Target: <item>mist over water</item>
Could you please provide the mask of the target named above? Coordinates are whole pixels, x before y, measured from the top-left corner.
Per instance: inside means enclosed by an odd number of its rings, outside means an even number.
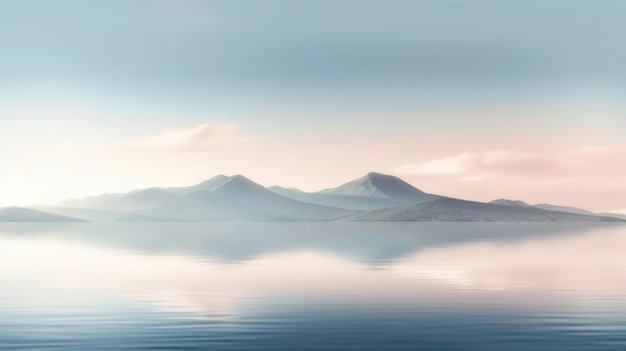
[[[623,350],[626,346],[626,225],[605,223],[101,223],[44,224],[8,223],[0,225],[0,349],[13,350],[206,350],[315,350]]]

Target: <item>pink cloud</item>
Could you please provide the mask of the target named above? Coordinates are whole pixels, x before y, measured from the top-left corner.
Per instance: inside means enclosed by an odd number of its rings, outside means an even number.
[[[596,211],[606,211],[624,208],[626,196],[626,148],[584,146],[567,151],[539,153],[504,150],[494,150],[483,152],[469,152],[433,159],[420,163],[402,165],[391,169],[396,173],[431,192],[477,200],[487,201],[503,197],[522,200],[532,203],[548,203],[577,206]],[[624,209],[614,211],[624,213]]]
[[[234,124],[224,124],[217,122],[213,123],[206,123],[193,128],[168,131],[163,133],[134,140],[127,144],[128,148],[135,151],[168,152],[202,152],[211,150],[237,147],[247,143],[249,139],[236,135],[236,130],[238,126]]]
[[[421,164],[406,164],[395,168],[394,171],[399,174],[418,175],[428,177],[443,177],[462,178],[470,180],[503,177],[516,177],[520,175],[537,174],[544,174],[562,167],[561,163],[557,157],[550,155],[543,155],[515,152],[507,150],[493,150],[481,153],[473,152],[466,152],[458,155],[435,159]]]

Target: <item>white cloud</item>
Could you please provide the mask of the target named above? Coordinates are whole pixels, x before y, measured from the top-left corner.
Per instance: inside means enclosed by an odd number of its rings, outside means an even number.
[[[134,140],[128,143],[128,148],[132,150],[139,151],[174,152],[202,152],[217,149],[231,148],[239,146],[248,142],[249,138],[240,137],[235,133],[238,126],[234,124],[224,124],[216,122],[214,123],[206,123],[190,129],[185,129],[168,131],[163,133]]]

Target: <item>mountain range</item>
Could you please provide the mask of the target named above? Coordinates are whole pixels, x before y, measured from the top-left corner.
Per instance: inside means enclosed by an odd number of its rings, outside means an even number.
[[[427,193],[394,176],[371,172],[364,176],[334,188],[325,189],[317,192],[306,192],[293,188],[274,186],[267,188],[241,175],[229,176],[219,175],[195,185],[184,187],[138,189],[127,193],[107,194],[63,201],[54,206],[39,206],[0,208],[0,221],[193,221],[255,221],[262,222],[285,221],[511,221],[516,222],[535,221],[585,221],[589,222],[612,221],[626,221],[621,215],[597,214],[579,208],[544,204],[530,205],[522,201],[501,199],[486,203],[459,199]]]

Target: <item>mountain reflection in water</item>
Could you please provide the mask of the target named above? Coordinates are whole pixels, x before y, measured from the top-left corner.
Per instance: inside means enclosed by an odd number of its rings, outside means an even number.
[[[555,349],[618,350],[626,346],[626,263],[626,226],[617,224],[515,223],[266,223],[250,224],[146,223],[4,224],[0,227],[0,348],[83,349],[148,349],[159,347],[191,350],[212,347],[220,349],[472,349]]]

